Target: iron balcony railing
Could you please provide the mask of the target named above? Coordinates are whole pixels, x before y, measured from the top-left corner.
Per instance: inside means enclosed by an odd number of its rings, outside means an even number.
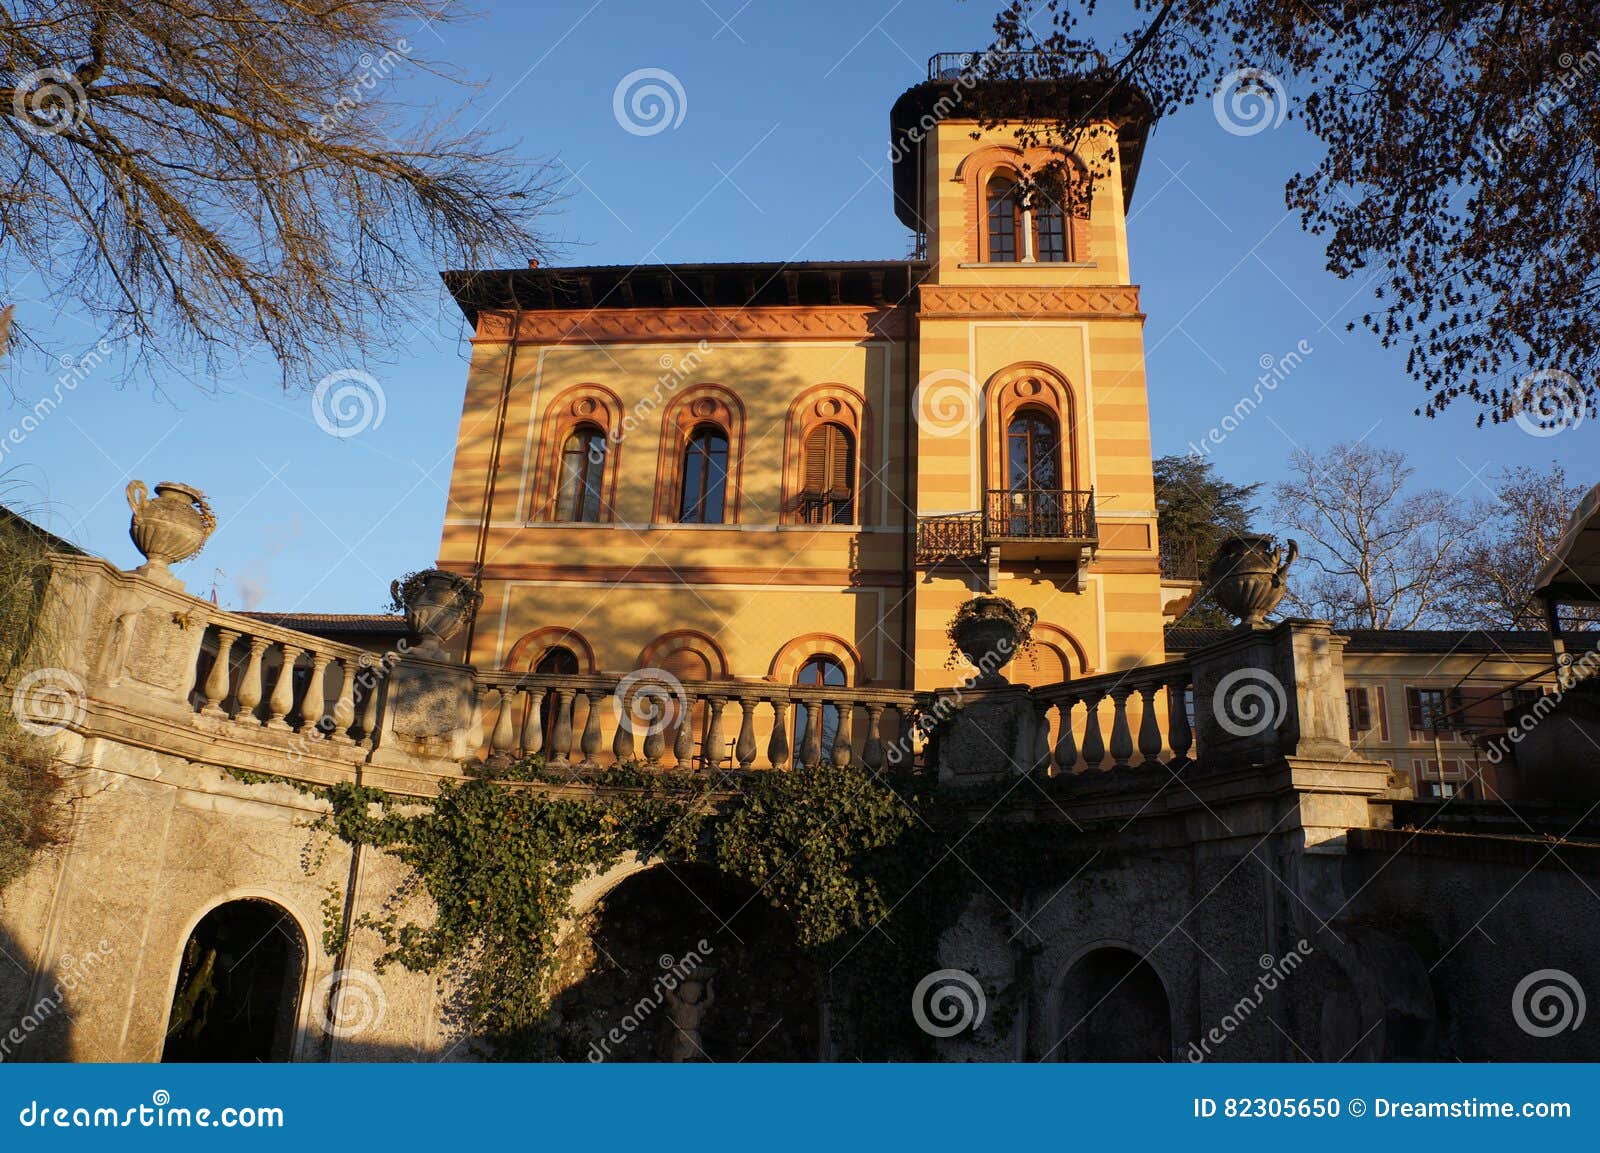
[[[984,510],[921,518],[918,523],[917,562],[927,564],[947,560],[981,556],[989,547],[1011,541],[1077,543],[1091,548],[1098,544],[1098,531],[1095,518],[1093,490],[1004,489],[987,491]]]
[[[1005,52],[990,50],[982,52],[948,52],[933,54],[928,61],[928,81],[957,80],[965,76],[980,80],[1002,77],[1010,79],[1050,75],[1053,67],[1058,68],[1061,57],[1040,51],[1015,51]]]

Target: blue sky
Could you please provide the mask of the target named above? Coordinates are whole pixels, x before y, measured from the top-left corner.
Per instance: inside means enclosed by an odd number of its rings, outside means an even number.
[[[929,54],[984,46],[993,3],[975,0],[729,0],[550,0],[536,4],[490,3],[473,23],[415,31],[416,54],[451,63],[480,84],[475,112],[527,155],[549,158],[567,198],[546,225],[566,264],[902,258],[909,238],[893,215],[888,180],[888,109],[899,92],[922,78]],[[209,493],[221,524],[203,555],[179,569],[192,590],[230,607],[317,611],[377,611],[392,577],[432,563],[438,543],[466,363],[465,324],[444,296],[419,301],[424,319],[412,337],[366,367],[383,387],[383,421],[350,438],[331,437],[314,420],[308,395],[284,395],[269,364],[221,381],[164,375],[159,386],[117,380],[114,363],[98,371],[0,460],[10,501],[31,506],[46,525],[123,566],[136,564],[122,491],[129,479],[188,481]],[[1476,430],[1467,407],[1433,422],[1412,415],[1421,391],[1403,372],[1403,356],[1344,326],[1371,306],[1371,286],[1332,278],[1317,244],[1283,208],[1284,178],[1315,161],[1315,145],[1291,122],[1246,137],[1229,134],[1206,105],[1188,109],[1157,126],[1140,175],[1130,226],[1134,279],[1142,286],[1155,453],[1185,452],[1255,389],[1262,362],[1301,348],[1304,361],[1210,454],[1228,480],[1277,480],[1292,448],[1360,438],[1407,451],[1426,484],[1485,498],[1484,481],[1503,465],[1565,463],[1576,480],[1596,480],[1580,466],[1588,428],[1537,438],[1512,425]],[[626,133],[613,114],[613,92],[622,77],[642,67],[671,71],[686,94],[682,123],[650,137]],[[7,296],[57,349],[88,351],[102,334],[48,300],[46,284],[34,275]],[[21,353],[4,369],[18,402],[0,410],[0,432],[15,426],[62,371],[51,361]],[[399,71],[392,80],[431,98],[437,87]]]

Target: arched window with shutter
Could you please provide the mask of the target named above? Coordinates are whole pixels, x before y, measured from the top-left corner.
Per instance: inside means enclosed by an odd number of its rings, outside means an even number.
[[[681,524],[723,524],[726,503],[729,456],[729,438],[721,427],[711,424],[701,424],[694,429],[685,448],[682,469],[683,479],[678,519]]]
[[[802,522],[817,524],[851,524],[854,519],[855,491],[855,441],[849,430],[837,423],[827,422],[816,426],[806,435],[803,457],[803,486],[799,497]]]

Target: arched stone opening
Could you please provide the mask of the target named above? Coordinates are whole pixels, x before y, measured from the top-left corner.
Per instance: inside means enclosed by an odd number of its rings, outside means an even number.
[[[1168,1061],[1173,1054],[1171,1006],[1162,980],[1149,962],[1133,951],[1112,945],[1090,949],[1070,965],[1056,988],[1056,1046],[1052,1055],[1063,1061],[1108,1062]]]
[[[706,867],[662,864],[631,874],[608,890],[580,917],[563,943],[556,983],[565,986],[554,997],[548,1019],[551,1055],[565,1060],[612,1061],[810,1061],[818,1058],[821,996],[818,972],[797,946],[791,924],[746,883]]]
[[[172,1000],[161,1060],[165,1062],[282,1062],[292,1059],[307,953],[304,934],[294,917],[285,908],[264,899],[248,898],[222,903],[203,916],[186,941]]]

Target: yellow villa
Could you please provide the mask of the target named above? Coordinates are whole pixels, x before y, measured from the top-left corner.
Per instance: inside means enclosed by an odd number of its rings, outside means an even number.
[[[681,679],[750,679],[906,689],[946,687],[972,671],[952,665],[946,628],[954,610],[977,590],[996,592],[1038,612],[1032,649],[1006,671],[1014,682],[1048,683],[1162,660],[1163,597],[1154,504],[1139,292],[1129,264],[1125,218],[1150,117],[1143,104],[1109,106],[1097,149],[1111,148],[1109,170],[1086,196],[1082,162],[1068,158],[1081,180],[1051,197],[1029,183],[1050,154],[1020,148],[1012,127],[983,130],[959,108],[960,76],[936,57],[929,81],[906,92],[892,110],[895,214],[917,233],[926,257],[899,261],[515,269],[446,275],[475,335],[439,565],[479,581],[485,597],[463,653],[477,667],[582,674],[662,667]]]

